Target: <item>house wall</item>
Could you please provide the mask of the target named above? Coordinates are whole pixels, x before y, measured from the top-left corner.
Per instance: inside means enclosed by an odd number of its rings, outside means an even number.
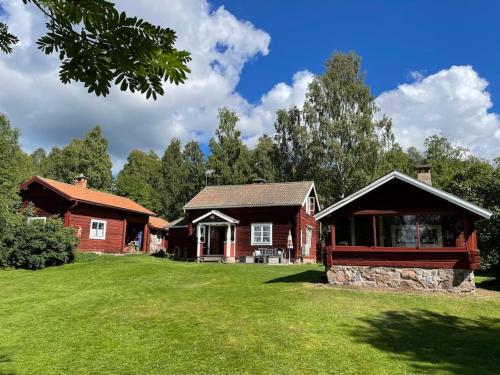
[[[217,210],[239,221],[235,228],[236,246],[236,258],[253,255],[254,251],[259,248],[287,248],[288,233],[291,231],[294,244],[294,249],[292,255],[300,256],[301,252],[300,235],[300,231],[303,231],[302,239],[305,244],[305,235],[306,225],[310,225],[313,229],[313,235],[310,253],[306,261],[315,261],[317,236],[316,231],[316,223],[313,216],[307,214],[304,208],[286,206],[284,207],[260,207],[219,209]],[[255,246],[251,246],[251,223],[273,223],[272,245],[268,246],[259,245]],[[194,238],[188,242],[184,240],[184,244],[193,248],[192,251],[195,255],[196,239],[196,225],[191,224],[192,228],[182,232],[189,238]],[[170,247],[178,246],[181,235],[181,231],[175,231],[170,229],[169,239]],[[195,219],[210,211],[210,209],[203,210],[189,210],[187,214],[190,222]]]
[[[81,204],[79,204],[72,209],[69,218],[68,226],[74,228],[79,238],[79,243],[78,250],[83,251],[123,252],[124,237],[126,228],[126,223],[134,223],[139,226],[146,226],[149,216],[125,212],[127,211],[116,210],[103,207]],[[106,239],[90,239],[90,227],[92,218],[106,221]]]
[[[64,219],[65,226],[74,228],[78,238],[79,242],[77,249],[83,251],[122,252],[126,226],[126,222],[130,222],[143,227],[148,221],[148,216],[111,208],[81,203],[76,204],[40,184],[31,184],[27,190],[22,190],[20,193],[25,206],[30,202],[35,205],[37,216],[46,216],[57,215]],[[106,220],[106,239],[90,239],[90,225],[92,219]]]
[[[170,228],[168,231],[168,252],[173,254],[176,259],[194,259],[196,256],[196,236],[192,234],[190,235],[187,226],[182,228]]]

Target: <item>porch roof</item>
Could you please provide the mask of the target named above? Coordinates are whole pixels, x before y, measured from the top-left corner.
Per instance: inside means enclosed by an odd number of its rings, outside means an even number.
[[[205,214],[193,220],[193,224],[202,221],[207,218],[212,218],[210,217],[216,216],[226,222],[233,224],[237,224],[240,222],[239,221],[217,210],[211,210]]]

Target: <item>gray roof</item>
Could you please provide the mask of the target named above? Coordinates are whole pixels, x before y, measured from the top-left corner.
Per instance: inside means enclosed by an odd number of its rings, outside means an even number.
[[[273,183],[237,185],[209,186],[205,188],[200,192],[183,207],[186,209],[208,209],[223,208],[246,207],[279,206],[302,206],[312,190],[316,196],[316,194],[313,181],[301,181],[299,182]]]

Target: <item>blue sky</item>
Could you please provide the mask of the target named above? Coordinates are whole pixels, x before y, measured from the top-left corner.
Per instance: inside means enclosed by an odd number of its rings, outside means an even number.
[[[270,52],[268,56],[255,58],[245,66],[238,88],[250,100],[257,101],[263,93],[269,90],[274,81],[289,81],[295,71],[307,69],[315,73],[322,73],[323,63],[334,50],[346,51],[354,50],[362,57],[367,79],[375,95],[394,88],[399,84],[410,80],[409,73],[415,70],[427,75],[454,65],[472,65],[477,72],[490,83],[489,89],[494,104],[500,100],[500,50],[499,46],[500,26],[500,1],[463,1],[459,0],[421,1],[323,1],[319,0],[303,1],[293,0],[289,1],[271,0],[262,1],[220,0],[211,2],[215,8],[222,5],[237,17],[248,20],[271,35]]]
[[[45,33],[45,20],[33,4],[25,4],[20,0],[0,0],[0,17],[21,40],[12,55],[0,55],[0,88],[9,87],[0,91],[0,109],[21,132],[21,142],[26,151],[65,145],[74,137],[81,137],[96,124],[101,125],[108,140],[115,173],[120,169],[131,149],[154,150],[162,154],[172,138],[178,138],[184,143],[196,139],[205,149],[218,124],[217,115],[219,107],[233,108],[241,119],[238,126],[247,145],[252,148],[263,133],[273,136],[275,113],[279,109],[303,105],[309,82],[323,71],[323,64],[333,51],[355,51],[362,57],[367,79],[381,112],[392,118],[396,141],[404,147],[414,146],[422,150],[425,138],[439,132],[456,144],[468,148],[475,154],[488,159],[500,156],[500,51],[497,38],[500,33],[500,1],[380,1],[263,0],[259,1],[213,0],[168,0],[168,7],[165,0],[115,0],[118,9],[177,31],[177,48],[189,50],[193,58],[190,67],[192,72],[183,86],[166,86],[166,95],[155,101],[147,100],[139,94],[123,93],[114,87],[106,98],[92,96],[79,82],[63,85],[58,78],[59,62],[56,55],[45,56],[37,49],[36,40]]]

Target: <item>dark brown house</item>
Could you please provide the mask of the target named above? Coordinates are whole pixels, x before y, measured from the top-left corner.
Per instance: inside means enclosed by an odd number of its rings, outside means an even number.
[[[34,204],[37,217],[45,217],[53,215],[63,218],[66,226],[74,228],[79,241],[78,251],[94,251],[116,253],[137,251],[148,252],[150,243],[150,229],[163,233],[167,230],[158,228],[159,223],[154,219],[149,219],[156,214],[128,198],[119,196],[88,188],[87,183],[87,178],[82,176],[77,177],[74,184],[68,184],[46,178],[35,176],[21,185],[20,194],[25,205],[30,202]],[[160,239],[164,242],[164,233]]]
[[[313,215],[320,209],[313,181],[303,182],[275,183],[262,183],[242,185],[210,186],[206,187],[184,206],[186,216],[171,223],[169,227],[169,250],[174,252],[176,256],[195,259],[204,259],[211,256],[223,258],[229,262],[233,262],[247,256],[252,256],[257,249],[283,249],[287,255],[287,245],[291,245],[290,257],[292,261],[316,262],[316,222]]]
[[[390,173],[317,214],[316,219],[321,223],[325,245],[327,276],[332,284],[398,288],[409,288],[466,292],[474,290],[474,272],[479,266],[479,252],[477,245],[475,221],[491,217],[491,212],[432,186],[429,166],[420,166],[417,180],[398,172]]]

